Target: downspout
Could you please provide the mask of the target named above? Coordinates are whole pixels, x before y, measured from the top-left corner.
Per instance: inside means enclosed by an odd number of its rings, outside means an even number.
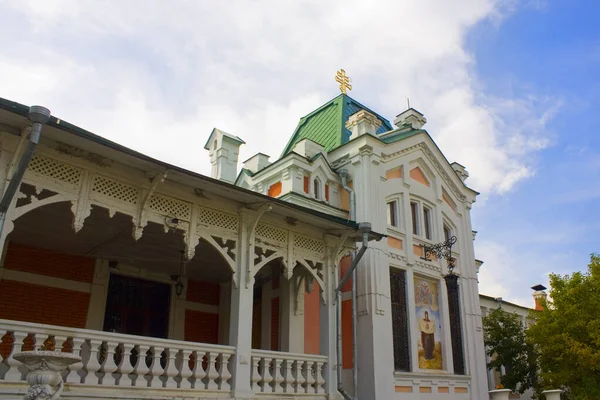
[[[22,178],[29,164],[40,137],[42,126],[48,122],[50,118],[50,111],[42,106],[31,106],[29,110],[28,117],[32,123],[32,127],[29,136],[29,140],[14,172],[0,202],[0,238],[2,235],[7,211],[22,180]]]
[[[341,328],[342,322],[341,317],[342,289],[348,279],[352,276],[351,304],[352,310],[353,354],[353,381],[354,399],[358,399],[357,340],[357,331],[356,327],[357,321],[356,290],[356,267],[368,247],[368,233],[371,228],[370,223],[362,223],[358,225],[363,235],[362,239],[363,243],[361,248],[357,253],[353,254],[351,266],[336,289],[337,299],[337,352],[338,363],[337,367],[338,391],[343,395],[346,400],[352,400],[352,398],[347,394],[343,388],[342,375],[342,337]],[[342,188],[348,192],[350,197],[350,219],[354,221],[356,220],[355,192],[347,184],[348,171],[345,169],[338,171],[342,181]]]

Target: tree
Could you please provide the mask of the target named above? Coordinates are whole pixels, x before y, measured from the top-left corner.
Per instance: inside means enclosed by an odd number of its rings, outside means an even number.
[[[499,307],[483,318],[484,338],[487,354],[491,360],[487,365],[488,369],[495,369],[500,370],[503,366],[506,373],[501,376],[501,384],[506,388],[516,392],[523,393],[534,385],[536,377],[536,364],[533,346],[527,342],[524,328],[521,323],[521,317],[516,314],[506,312]]]
[[[533,343],[539,356],[540,378],[546,388],[566,388],[568,399],[575,400],[600,399],[600,257],[596,254],[592,254],[587,273],[578,272],[563,276],[550,274],[550,301],[546,301],[542,310],[535,317],[535,323],[527,332],[529,340]]]

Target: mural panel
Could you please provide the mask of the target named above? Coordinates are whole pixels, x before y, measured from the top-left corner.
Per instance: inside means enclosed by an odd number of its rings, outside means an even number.
[[[415,276],[414,280],[415,284],[415,304],[419,330],[418,341],[418,366],[422,369],[432,369],[439,370],[443,369],[443,361],[441,345],[441,321],[439,309],[439,302],[438,283],[439,282]]]

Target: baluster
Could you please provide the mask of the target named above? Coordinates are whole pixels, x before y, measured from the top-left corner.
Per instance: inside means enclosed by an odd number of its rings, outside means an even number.
[[[218,384],[216,381],[219,377],[219,373],[217,369],[216,363],[218,355],[218,353],[212,352],[208,352],[208,357],[207,378],[208,376],[207,389],[210,390],[218,390]]]
[[[283,361],[278,358],[273,360],[274,373],[273,376],[273,391],[279,393],[283,392],[283,388],[281,384],[284,380],[284,379],[281,373],[281,366],[282,362]]]
[[[323,385],[325,383],[325,379],[322,374],[324,362],[319,362],[316,362],[316,369],[315,373],[316,377],[315,392],[318,393],[324,393],[325,389]]]
[[[71,338],[72,353],[81,357],[81,361],[71,365],[68,369],[68,372],[65,378],[65,382],[70,383],[82,383],[83,378],[79,375],[85,368],[84,360],[83,356],[85,339],[76,337]]]
[[[292,373],[293,360],[285,359],[283,368],[284,370],[284,378],[285,376],[283,388],[285,393],[293,393],[294,391],[293,385],[294,383],[294,377]]]
[[[252,357],[252,369],[251,382],[252,388],[255,393],[261,392],[261,385],[260,383],[262,379],[259,368],[260,368],[260,361],[261,361],[260,357],[254,357],[256,356]]]
[[[262,379],[263,377],[262,384],[262,392],[272,392],[272,388],[270,384],[272,381],[272,376],[269,370],[272,359],[271,358],[263,357],[261,361]]]
[[[137,360],[133,365],[131,361],[132,351],[135,346],[133,343],[122,343],[122,359],[119,370],[120,376],[118,383],[119,386],[123,386],[128,387],[133,386],[134,382],[129,375],[134,371],[137,363],[139,363],[140,357],[137,357]]]
[[[23,376],[22,372],[18,370],[21,363],[13,358],[15,354],[21,352],[24,340],[29,335],[25,332],[15,331],[11,334],[13,341],[10,353],[8,357],[4,361],[9,368],[6,372],[4,376],[4,381],[11,382],[17,382],[22,380]]]
[[[152,363],[150,367],[149,376],[150,380],[149,378],[148,387],[162,387],[162,382],[159,377],[163,374],[164,370],[161,364],[162,350],[160,347],[152,346]]]
[[[305,385],[305,389],[304,393],[314,393],[314,390],[313,385],[315,381],[313,374],[313,363],[312,361],[308,361],[304,363],[303,370],[306,381],[304,387]]]
[[[63,335],[58,335],[54,336],[54,351],[59,352],[69,352],[68,346],[69,348],[70,344],[69,342],[68,344],[68,337]],[[64,382],[65,380],[66,382],[66,377],[70,374],[69,368],[67,368],[61,372],[61,376]]]
[[[163,387],[172,388],[177,388],[177,383],[175,379],[178,376],[179,372],[176,365],[176,357],[179,351],[175,349],[165,348],[166,358],[166,364],[164,370],[164,382]]]
[[[144,387],[149,386],[149,383],[146,377],[150,370],[147,363],[147,354],[149,350],[149,346],[145,345],[139,345],[136,347],[138,356],[137,357],[137,361],[133,373],[134,377],[132,381],[133,386]]]
[[[195,374],[190,367],[190,358],[193,352],[192,350],[183,349],[181,352],[181,355],[180,380],[178,387],[184,389],[192,389],[192,383],[189,378]]]
[[[117,385],[117,380],[113,373],[117,374],[116,373],[123,361],[123,356],[119,361],[118,366],[115,360],[115,354],[119,343],[111,341],[106,342],[106,357],[102,370],[105,374],[102,380],[102,385],[111,386]]]
[[[306,380],[304,377],[304,367],[305,361],[297,360],[294,364],[295,385],[295,392],[298,393],[304,393],[304,384]]]
[[[230,390],[231,386],[229,382],[232,376],[229,370],[228,366],[231,355],[227,354],[221,353],[220,358],[220,367],[219,372],[220,376],[219,389],[227,391]]]
[[[87,364],[87,369],[88,373],[85,382],[86,384],[97,385],[100,381],[99,377],[102,364],[105,360],[99,360],[99,358],[102,354],[101,348],[102,344],[102,341],[94,339],[88,340],[90,352],[90,357]]]
[[[193,355],[194,357],[194,365],[193,370],[194,382],[194,386],[193,384],[194,389],[206,389],[206,386],[204,380],[206,378],[207,374],[206,370],[203,367],[203,360],[205,353],[202,351],[194,351]]]

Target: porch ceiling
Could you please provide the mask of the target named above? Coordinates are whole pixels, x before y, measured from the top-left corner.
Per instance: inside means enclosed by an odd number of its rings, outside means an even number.
[[[113,260],[125,265],[146,269],[150,271],[176,275],[180,273],[181,252],[184,248],[184,241],[182,231],[170,231],[166,233],[161,225],[150,223],[145,227],[143,235],[137,242],[132,238],[132,217],[117,213],[111,219],[107,209],[94,206],[82,229],[76,234],[72,227],[71,202],[64,202],[44,206],[27,213],[15,221],[15,228],[9,236],[9,241],[33,247],[46,249],[64,253]],[[213,246],[203,240],[196,246],[195,257],[187,263],[186,274],[190,278],[210,282],[225,282],[231,280],[231,270]]]

